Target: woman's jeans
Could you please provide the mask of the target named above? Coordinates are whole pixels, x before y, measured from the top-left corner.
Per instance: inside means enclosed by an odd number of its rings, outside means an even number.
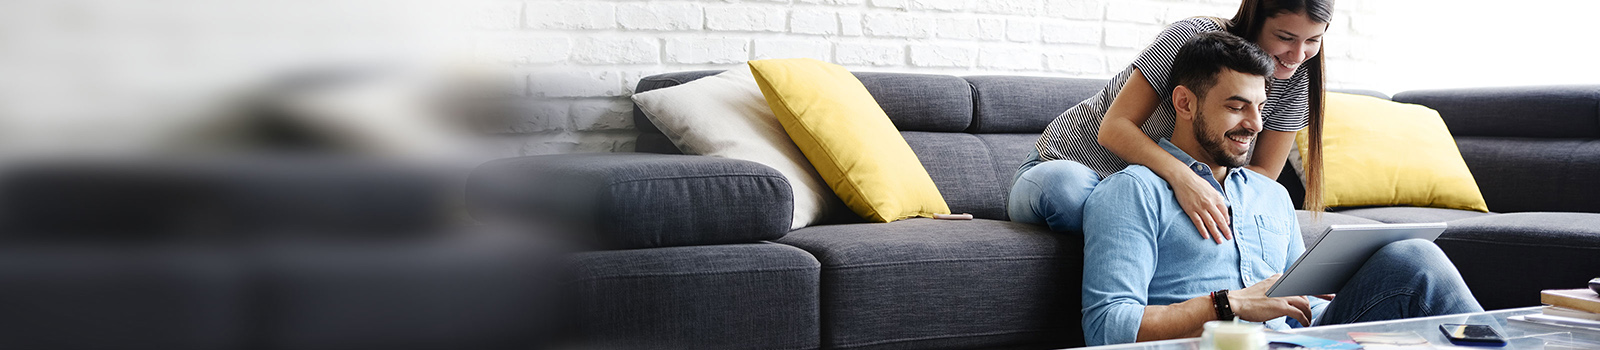
[[[1053,231],[1064,231],[1081,232],[1083,221],[1083,207],[1087,198],[1101,179],[1096,172],[1078,162],[1067,160],[1042,161],[1036,149],[1016,173],[1007,206],[1008,214],[1012,221],[1033,224],[1045,224]]]
[[[1483,311],[1453,264],[1435,244],[1428,240],[1413,239],[1388,244],[1373,255],[1342,289],[1314,323],[1318,325],[1345,324],[1351,323],[1477,312]],[[1292,325],[1298,322],[1290,319]]]

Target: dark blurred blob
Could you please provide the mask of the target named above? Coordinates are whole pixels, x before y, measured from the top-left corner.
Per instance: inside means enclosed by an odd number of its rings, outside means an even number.
[[[0,171],[0,343],[7,348],[92,349],[532,349],[547,347],[562,334],[566,299],[561,288],[568,244],[542,226],[519,226],[514,230],[490,228],[468,223],[456,197],[460,187],[456,170],[358,158],[278,154],[214,159],[106,160],[52,160],[11,164]]]

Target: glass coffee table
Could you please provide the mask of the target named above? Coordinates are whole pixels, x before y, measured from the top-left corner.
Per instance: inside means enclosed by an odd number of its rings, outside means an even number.
[[[1491,325],[1509,340],[1505,347],[1470,347],[1480,349],[1551,350],[1600,349],[1600,332],[1576,328],[1511,321],[1507,317],[1540,313],[1541,307],[1527,307],[1468,314],[1440,316],[1400,320],[1324,326],[1295,329],[1284,332],[1342,341],[1352,341],[1347,332],[1413,332],[1429,340],[1432,345],[1448,346],[1452,345],[1437,328],[1442,324],[1454,323]],[[1199,349],[1199,338],[1189,338],[1163,341],[1115,345],[1089,348],[1098,350],[1119,349],[1160,350]]]

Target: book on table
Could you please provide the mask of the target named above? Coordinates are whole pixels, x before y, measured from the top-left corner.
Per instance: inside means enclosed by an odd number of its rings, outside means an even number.
[[[1580,311],[1594,313],[1600,313],[1600,296],[1595,291],[1588,289],[1560,289],[1558,290],[1545,290],[1541,292],[1541,302],[1545,304]]]

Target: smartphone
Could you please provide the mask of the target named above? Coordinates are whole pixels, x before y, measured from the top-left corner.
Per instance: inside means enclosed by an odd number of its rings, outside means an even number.
[[[1466,324],[1441,324],[1440,329],[1451,342],[1460,345],[1493,346],[1504,346],[1506,343],[1505,339],[1492,327],[1488,325]]]

